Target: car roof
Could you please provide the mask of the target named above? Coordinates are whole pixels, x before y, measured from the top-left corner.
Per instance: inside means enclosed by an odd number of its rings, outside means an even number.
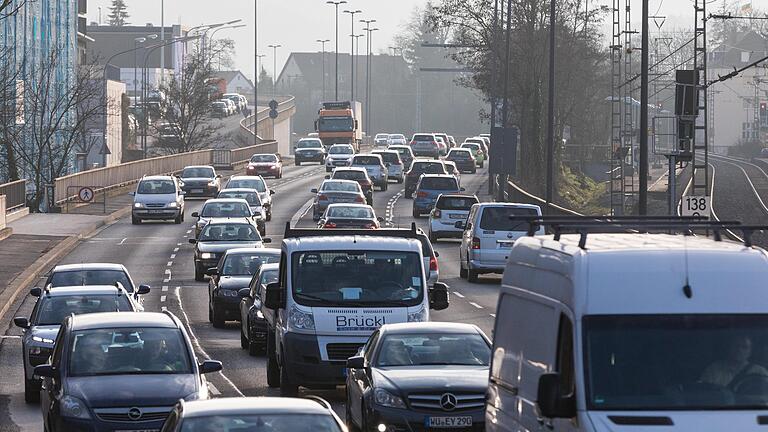
[[[456,152],[471,153],[469,152],[471,151],[466,148],[456,147],[449,150],[449,154],[452,152]],[[471,142],[470,144],[472,144]]]
[[[233,192],[242,193],[246,192],[250,193],[254,193],[258,194],[259,192],[258,190],[250,188],[229,188],[227,189],[223,189],[218,193],[227,192]],[[224,199],[222,198],[215,198],[218,199]]]
[[[205,226],[206,227],[216,225],[247,225],[254,226],[253,222],[249,218],[245,217],[218,217],[214,218],[211,218]]]
[[[79,263],[77,264],[67,264],[59,265],[55,266],[52,272],[82,271],[83,270],[116,270],[120,271],[127,272],[126,268],[122,264],[108,263]]]
[[[280,263],[268,263],[268,264],[264,264],[260,267],[260,271],[270,271],[279,270]],[[279,249],[278,252],[280,252]]]
[[[173,180],[173,176],[154,175],[152,176],[145,176],[140,180]]]
[[[349,184],[353,184],[359,187],[359,183],[357,181],[345,179],[324,179],[324,180],[321,185],[321,187],[327,183],[340,183],[345,184],[343,183]]]
[[[463,194],[450,193],[446,194],[441,194],[440,197],[443,198],[466,198],[477,199],[479,198],[475,195],[469,194]]]
[[[421,179],[430,178],[447,178],[455,180],[456,179],[453,175],[449,174],[422,174]]]
[[[433,333],[481,333],[480,329],[475,324],[448,322],[440,322],[432,321],[430,322],[416,322],[408,323],[386,324],[380,327],[382,334],[398,334]]]
[[[533,204],[516,203],[496,202],[481,202],[473,205],[478,206],[483,208],[490,207],[505,207],[516,208],[521,209],[519,208],[528,209],[541,210],[540,206]]]
[[[279,249],[273,248],[234,248],[232,249],[228,249],[224,254],[228,256],[232,255],[249,254],[274,255],[279,256],[281,252]]]
[[[371,153],[361,153],[355,155],[354,158],[361,157],[370,157],[372,156],[380,158],[380,156],[379,154]]]
[[[237,179],[259,179],[264,180],[262,176],[258,175],[234,175],[230,177],[230,180]]]
[[[334,170],[334,172],[354,171],[367,173],[367,172],[364,168],[358,167],[339,167]],[[332,179],[335,180],[337,179]]]
[[[100,313],[77,315],[72,318],[72,330],[81,330],[111,328],[136,328],[143,327],[166,328],[177,328],[179,327],[171,315],[165,313],[145,312],[108,312],[104,313]]]
[[[48,297],[55,297],[77,295],[115,295],[126,292],[125,290],[112,285],[88,285],[84,286],[64,286],[51,289],[45,291],[44,295]]]
[[[223,398],[200,401],[184,402],[183,414],[184,418],[205,417],[214,415],[261,414],[311,415],[325,415],[332,416],[331,411],[319,403],[310,399],[275,397],[250,397],[246,398]]]
[[[210,165],[188,165],[190,166],[185,166],[184,169],[193,168],[207,168],[214,169],[214,167]]]
[[[203,204],[207,205],[211,203],[215,204],[218,203],[241,203],[245,202],[247,204],[246,200],[242,198],[213,198],[208,200]]]
[[[416,163],[424,163],[439,164],[443,164],[443,161],[439,160],[432,159],[426,158],[417,158],[413,161],[414,165]]]
[[[334,235],[324,236],[319,236],[297,237],[283,240],[283,246],[289,248],[291,252],[298,251],[314,252],[327,250],[334,251],[352,250],[393,251],[404,251],[411,252],[422,251],[422,243],[417,239],[408,239],[404,238],[358,235],[340,235],[336,232]]]
[[[328,208],[344,207],[363,208],[370,209],[374,209],[369,205],[365,204],[345,203],[332,203],[334,204],[329,204]]]
[[[396,150],[383,149],[372,150],[372,154],[399,154]]]

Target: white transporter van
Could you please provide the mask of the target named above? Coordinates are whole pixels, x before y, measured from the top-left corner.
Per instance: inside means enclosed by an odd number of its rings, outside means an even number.
[[[710,431],[764,431],[768,422],[768,257],[764,250],[729,242],[718,242],[707,238],[656,234],[590,234],[586,237],[564,234],[558,242],[550,236],[520,238],[511,249],[498,304],[486,418],[487,431],[646,431],[655,430]]]
[[[268,360],[267,365],[268,384],[272,387],[280,386],[282,395],[296,395],[299,386],[314,389],[330,389],[345,382],[346,360],[355,355],[374,331],[384,324],[429,320],[429,309],[441,310],[448,307],[448,286],[438,282],[430,289],[415,225],[410,229],[343,230],[286,229],[282,246],[279,283],[267,285],[264,302],[264,314],[269,326],[267,345]]]

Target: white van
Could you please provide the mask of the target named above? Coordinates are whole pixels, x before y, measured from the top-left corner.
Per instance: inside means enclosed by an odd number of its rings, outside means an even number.
[[[579,248],[579,235],[563,235],[558,242],[550,236],[520,238],[510,251],[498,304],[486,418],[486,431],[648,431],[652,430],[711,431],[760,431],[768,425],[768,304],[766,300],[768,273],[768,254],[762,249],[704,238],[657,234],[588,234],[584,248]]]
[[[460,274],[461,278],[467,278],[469,282],[477,282],[478,275],[486,273],[503,273],[510,250],[516,240],[526,235],[528,230],[528,223],[524,221],[512,221],[511,216],[542,216],[540,206],[517,203],[506,203],[486,202],[472,205],[466,221],[456,221],[455,228],[463,229],[462,240],[459,248]],[[538,229],[537,234],[544,234],[544,227]]]
[[[267,341],[267,374],[269,387],[280,387],[282,396],[296,395],[299,386],[314,389],[329,389],[345,383],[346,359],[354,356],[367,341],[370,335],[383,324],[428,321],[430,309],[441,310],[448,307],[448,287],[438,281],[430,288],[415,224],[409,229],[346,230],[286,229],[282,245],[279,282],[267,285],[263,306],[270,310],[264,314],[269,326]]]

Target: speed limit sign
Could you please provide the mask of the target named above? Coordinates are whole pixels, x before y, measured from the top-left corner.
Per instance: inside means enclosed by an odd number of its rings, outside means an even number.
[[[681,215],[691,217],[702,217],[711,218],[710,196],[683,196],[682,202]]]

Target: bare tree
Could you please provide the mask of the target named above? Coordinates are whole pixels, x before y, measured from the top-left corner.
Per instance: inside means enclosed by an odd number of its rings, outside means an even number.
[[[0,0],[0,21],[14,15],[23,9],[28,0],[24,0],[18,1],[14,4],[13,0]]]
[[[48,202],[44,202],[46,186],[53,183],[55,179],[68,173],[74,168],[73,153],[82,143],[84,129],[86,124],[107,113],[107,103],[104,98],[104,82],[95,65],[80,65],[77,72],[67,76],[66,70],[70,66],[64,62],[61,49],[53,49],[47,57],[32,73],[36,86],[25,86],[25,101],[27,109],[27,117],[23,135],[19,134],[14,141],[13,146],[19,160],[24,166],[33,190],[29,203],[32,212],[54,205],[53,196],[48,196]]]
[[[2,144],[0,148],[0,168],[2,172],[2,181],[14,181],[20,179],[18,160],[13,144],[22,132],[22,126],[24,122],[24,112],[23,99],[24,81],[12,48],[0,48],[0,93],[2,102],[0,106],[1,111],[0,122],[0,140]]]
[[[235,62],[234,60],[236,55],[234,40],[229,38],[223,38],[212,41],[209,50],[209,63],[218,70],[230,70],[235,68]]]
[[[172,77],[160,90],[164,97],[161,103],[161,111],[167,121],[158,123],[152,126],[152,134],[157,138],[156,149],[160,154],[174,154],[195,151],[210,147],[211,140],[219,129],[211,120],[211,96],[215,90],[212,86],[213,76],[209,63],[198,51],[190,56],[181,73]]]

